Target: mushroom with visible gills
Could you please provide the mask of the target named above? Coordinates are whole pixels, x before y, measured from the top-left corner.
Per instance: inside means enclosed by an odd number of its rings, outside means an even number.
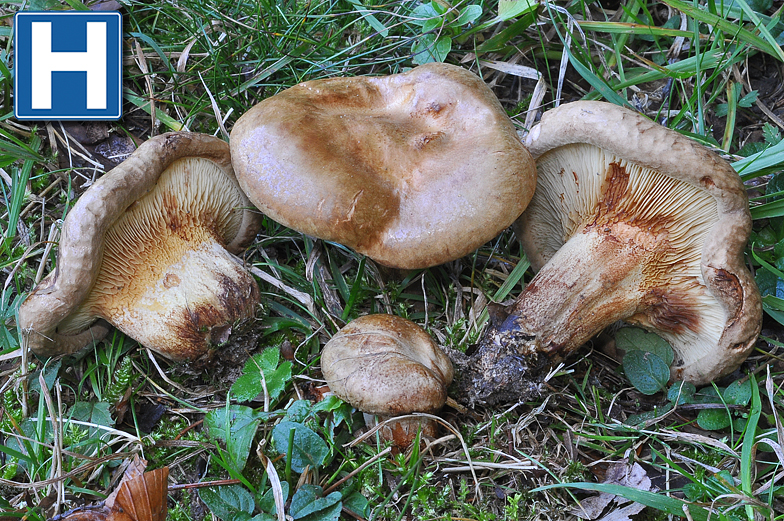
[[[344,244],[386,266],[405,269],[422,268],[441,264],[468,254],[507,228],[523,212],[535,188],[535,167],[531,157],[518,138],[515,129],[494,94],[479,77],[460,67],[432,62],[407,72],[383,77],[349,77],[307,81],[260,102],[237,120],[231,134],[232,159],[238,180],[252,202],[273,219],[302,233]]]
[[[322,372],[332,392],[361,411],[383,417],[399,416],[416,412],[431,413],[438,411],[447,401],[447,388],[453,379],[453,369],[451,361],[424,330],[413,322],[394,315],[376,314],[357,318],[336,333],[324,347],[321,357]],[[412,425],[391,425],[391,438],[397,446],[404,446],[412,441],[418,424]]]
[[[238,186],[231,165],[228,144],[211,136],[183,132],[164,134],[146,141],[125,161],[96,181],[78,200],[65,218],[55,268],[20,305],[19,324],[28,347],[40,357],[72,353],[103,337],[108,330],[107,321],[147,347],[173,360],[195,359],[226,340],[235,321],[253,316],[259,297],[258,285],[234,255],[242,251],[254,238],[260,226],[260,218]]]
[[[736,369],[751,351],[761,327],[761,299],[754,281],[744,264],[743,254],[751,228],[747,195],[740,177],[727,162],[701,145],[630,110],[602,102],[579,101],[548,111],[524,142],[537,160],[538,186],[530,205],[514,226],[536,274],[493,332],[495,344],[511,343],[519,353],[564,356],[619,319],[657,333],[669,342],[676,354],[670,378],[703,385]]]

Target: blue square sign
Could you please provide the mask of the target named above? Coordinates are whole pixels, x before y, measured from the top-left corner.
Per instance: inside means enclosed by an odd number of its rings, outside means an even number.
[[[14,113],[18,120],[117,120],[121,117],[122,97],[122,21],[120,12],[67,12],[16,12],[14,25],[15,33],[14,51],[15,57]]]

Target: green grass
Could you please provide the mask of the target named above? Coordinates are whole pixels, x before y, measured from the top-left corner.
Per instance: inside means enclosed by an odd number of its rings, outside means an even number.
[[[648,506],[644,520],[682,516],[686,504],[692,519],[734,520],[784,519],[783,367],[780,353],[784,318],[784,238],[782,96],[773,88],[782,82],[780,3],[738,0],[734,3],[624,0],[619,3],[557,2],[533,7],[526,2],[460,4],[331,0],[186,1],[122,3],[127,45],[124,56],[124,118],[109,128],[119,138],[183,129],[226,137],[237,118],[255,103],[299,82],[323,77],[398,73],[432,55],[476,71],[489,83],[522,131],[537,81],[495,71],[489,61],[527,66],[539,72],[548,91],[539,110],[553,108],[560,84],[561,100],[601,99],[633,107],[724,154],[748,183],[755,226],[748,257],[764,295],[766,336],[744,368],[749,371],[751,399],[731,409],[719,393],[711,404],[723,404],[732,421],[730,427],[711,432],[698,427],[699,402],[668,408],[665,393],[647,397],[631,387],[617,364],[595,349],[567,359],[539,400],[490,411],[443,410],[440,436],[394,456],[373,434],[356,443],[362,416],[335,398],[311,402],[320,387],[319,351],[344,322],[372,311],[404,315],[427,328],[440,344],[462,350],[476,340],[488,317],[484,302],[514,298],[531,273],[510,230],[462,260],[425,270],[394,274],[340,245],[307,238],[268,219],[245,260],[263,274],[260,332],[246,348],[249,355],[274,345],[291,365],[291,375],[265,411],[261,401],[238,403],[229,387],[243,369],[225,361],[203,374],[190,374],[152,357],[132,339],[113,333],[93,350],[48,365],[21,354],[14,314],[22,298],[55,264],[59,223],[93,171],[71,163],[82,149],[51,143],[59,124],[34,127],[15,121],[12,114],[12,17],[22,2],[0,2],[0,231],[0,507],[14,517],[40,520],[84,502],[97,502],[114,487],[113,473],[136,452],[149,459],[150,468],[170,466],[171,482],[184,485],[234,478],[233,485],[171,492],[170,511],[177,520],[200,520],[209,511],[224,519],[269,519],[277,492],[290,501],[288,513],[306,519],[371,519],[567,519],[589,491],[618,495]],[[658,489],[602,482],[608,462],[639,462]],[[82,8],[82,3],[41,0],[23,5],[31,9]],[[295,424],[290,444],[275,427]],[[647,421],[631,426],[625,420],[648,412]]]

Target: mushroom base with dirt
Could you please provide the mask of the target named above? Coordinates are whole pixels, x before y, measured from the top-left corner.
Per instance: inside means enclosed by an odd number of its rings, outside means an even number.
[[[231,166],[228,144],[211,136],[188,133],[168,133],[148,140],[124,162],[102,177],[81,196],[66,217],[55,270],[34,289],[20,307],[19,322],[28,347],[39,356],[54,356],[78,351],[108,331],[107,321],[149,348],[173,360],[191,360],[211,354],[211,349],[224,343],[236,322],[253,316],[260,297],[257,284],[236,256],[251,242],[260,226],[260,217],[239,188]]]
[[[473,409],[478,406],[491,408],[506,404],[523,402],[535,399],[542,393],[546,374],[551,362],[549,357],[535,353],[525,355],[518,349],[518,345],[524,345],[531,338],[519,335],[511,330],[502,335],[496,326],[490,326],[478,344],[465,353],[453,349],[448,353],[455,369],[455,375],[449,393],[459,403]]]
[[[483,338],[469,374],[506,374],[516,364],[540,367],[542,359],[561,359],[609,326],[621,320],[640,326],[665,338],[675,352],[670,379],[704,385],[737,369],[753,347],[761,326],[761,298],[743,258],[751,227],[747,196],[741,179],[727,162],[697,143],[630,110],[602,102],[574,102],[547,112],[525,141],[537,161],[537,188],[530,204],[514,228],[533,267],[538,273]],[[514,360],[518,356],[527,360],[492,368],[493,360]]]

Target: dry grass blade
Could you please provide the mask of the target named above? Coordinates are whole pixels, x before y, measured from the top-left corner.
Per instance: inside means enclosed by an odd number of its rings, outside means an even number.
[[[478,62],[480,66],[484,66],[504,73],[513,75],[522,78],[537,80],[543,78],[542,74],[535,69],[524,65],[516,64],[494,60],[479,60]]]
[[[231,111],[228,112],[225,117],[221,117],[220,109],[212,93],[203,78],[200,71],[198,74],[207,95],[208,95],[212,109],[214,113],[216,121],[218,122],[219,128],[224,139],[227,140],[229,139],[229,134],[225,127],[224,123],[226,119],[231,115]]]
[[[310,295],[290,287],[280,280],[258,268],[254,266],[248,266],[248,270],[254,275],[294,298],[302,304],[305,305],[310,312],[315,315],[316,311],[314,305],[314,300]]]
[[[260,449],[262,448],[261,443],[257,448],[257,453],[263,464],[266,470],[268,478],[270,479],[276,511],[276,514],[278,521],[285,521],[286,517],[285,518],[284,498],[280,479],[271,459],[267,458]]]
[[[146,57],[138,41],[134,39],[134,47],[136,62],[141,71],[144,76],[147,88],[148,99],[150,107],[150,112],[153,116],[151,119],[150,137],[157,135],[157,121],[154,115],[156,114],[156,101],[153,92],[153,86],[152,81],[147,63]]]
[[[660,436],[672,439],[700,445],[705,445],[714,447],[735,458],[740,458],[739,454],[723,442],[710,437],[692,433],[672,431],[672,430],[663,429],[658,431],[652,431],[642,430],[639,432],[654,436]]]
[[[131,457],[137,453],[131,452],[119,452],[97,458],[55,478],[29,483],[19,482],[2,478],[0,478],[0,485],[5,485],[13,488],[30,490],[45,487],[59,481],[63,481],[70,478],[75,478],[83,475],[93,469],[109,461],[117,460],[123,461]]]
[[[765,384],[767,396],[770,404],[775,424],[778,443],[782,446],[784,446],[784,427],[782,424],[779,414],[780,404],[777,403],[774,397],[774,385],[770,367],[769,364],[766,368],[766,382]],[[784,464],[783,460],[782,464]]]
[[[50,417],[53,433],[53,456],[55,464],[51,466],[50,480],[54,481],[50,487],[54,487],[59,502],[55,506],[56,514],[59,510],[59,505],[63,502],[64,491],[61,478],[59,479],[62,473],[62,440],[62,429],[63,425],[61,411],[55,411],[54,404],[45,380],[43,372],[39,373],[39,383]]]
[[[489,470],[512,471],[519,471],[534,470],[540,468],[536,465],[518,462],[500,463],[477,461],[470,462],[462,460],[446,459],[441,459],[446,463],[470,463],[470,465],[460,466],[444,467],[442,472],[461,472],[491,469]]]

